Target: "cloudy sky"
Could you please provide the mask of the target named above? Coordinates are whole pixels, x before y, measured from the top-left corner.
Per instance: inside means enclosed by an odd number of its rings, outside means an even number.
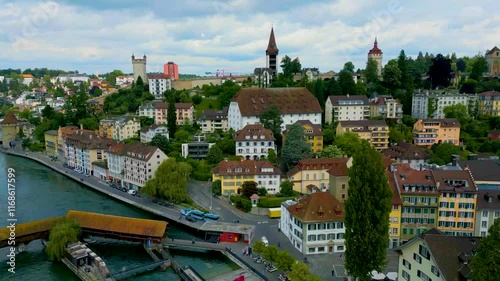
[[[464,1],[460,0],[416,1],[390,0],[228,0],[150,0],[146,1],[128,0],[8,1],[0,0],[0,68],[28,68],[43,67],[92,73],[105,73],[117,68],[127,73],[133,72],[130,60],[131,54],[148,56],[147,72],[160,72],[164,63],[172,61],[178,64],[180,73],[204,74],[224,68],[233,73],[248,73],[256,67],[265,66],[265,54],[271,26],[274,26],[280,56],[299,57],[303,67],[319,67],[321,71],[340,70],[346,61],[352,61],[358,69],[366,66],[366,54],[373,44],[374,36],[378,37],[379,47],[384,51],[384,63],[398,55],[401,49],[405,49],[407,55],[417,56],[418,51],[472,56],[500,44],[500,17],[498,0]]]

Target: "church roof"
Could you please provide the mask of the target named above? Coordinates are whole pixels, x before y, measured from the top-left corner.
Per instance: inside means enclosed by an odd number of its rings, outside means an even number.
[[[273,28],[272,27],[269,40],[267,49],[266,50],[266,54],[269,55],[278,55],[279,50],[278,50],[275,37]]]
[[[22,123],[14,116],[14,115],[10,110],[6,115],[4,119],[0,122],[1,125],[14,124]]]
[[[375,38],[374,45],[372,49],[370,50],[368,54],[371,55],[371,54],[375,54],[379,55],[383,54],[381,49],[378,48],[378,45],[377,38]]]

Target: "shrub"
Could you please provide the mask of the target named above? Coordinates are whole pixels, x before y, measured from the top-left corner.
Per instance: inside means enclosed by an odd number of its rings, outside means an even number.
[[[205,173],[197,171],[195,171],[192,173],[192,177],[194,180],[201,181],[207,181],[211,179],[212,177],[213,176],[209,173]]]
[[[268,208],[275,208],[280,207],[282,202],[289,200],[293,200],[296,198],[294,197],[262,197],[264,198],[260,198],[259,201],[258,205],[259,207]]]
[[[239,209],[246,212],[250,212],[252,208],[252,205],[250,200],[246,198],[241,197],[236,195],[231,195],[230,197],[230,201]]]

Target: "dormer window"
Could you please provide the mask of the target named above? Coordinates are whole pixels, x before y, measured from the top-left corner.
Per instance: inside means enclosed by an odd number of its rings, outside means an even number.
[[[231,173],[231,169],[227,169],[227,172],[230,173]]]
[[[245,172],[250,172],[250,169],[249,168],[245,168]]]

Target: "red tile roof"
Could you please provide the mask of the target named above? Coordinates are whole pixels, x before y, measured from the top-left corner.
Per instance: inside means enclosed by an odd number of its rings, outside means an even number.
[[[192,103],[175,103],[175,108],[178,109],[190,109],[194,107]],[[154,102],[153,105],[155,109],[168,109],[168,103],[162,102]]]
[[[345,216],[344,205],[329,192],[316,192],[300,200],[295,204],[287,207],[288,212],[294,217],[304,223],[321,222],[337,222],[344,221]]]
[[[432,171],[426,170],[421,171],[412,169],[408,163],[400,163],[392,165],[396,169],[395,174],[395,180],[401,194],[411,194],[418,193],[424,195],[424,194],[435,195],[439,195],[439,191],[436,187],[436,183],[433,176]],[[414,192],[409,188],[407,192],[403,187],[407,185],[410,186],[426,186],[431,187],[426,191],[418,191],[416,187]],[[431,190],[434,188],[434,191]]]
[[[66,137],[65,141],[67,144],[74,145],[75,147],[87,149],[102,149],[107,150],[113,145],[117,143],[116,141],[107,138],[103,138],[96,134],[92,132],[85,130],[78,130],[74,133]]]
[[[0,122],[1,125],[14,124],[18,124],[22,122],[18,120],[10,110],[6,115],[4,119]]]
[[[279,110],[281,114],[299,114],[322,113],[321,107],[318,101],[307,88],[244,88],[240,90],[232,100],[232,102],[237,102],[242,116],[259,116],[264,112],[273,106],[276,106]]]
[[[432,172],[434,179],[438,185],[438,190],[442,192],[445,191],[450,191],[460,193],[466,192],[471,193],[477,193],[477,187],[471,175],[470,170],[432,170]],[[467,183],[462,185],[461,181],[465,181]]]
[[[281,174],[281,170],[270,162],[266,160],[252,160],[232,161],[224,160],[219,163],[218,167],[213,168],[211,172],[220,176],[248,175],[266,174],[271,175],[277,174]],[[272,172],[262,172],[262,168],[272,168]],[[236,169],[241,169],[241,171],[236,172]]]
[[[288,176],[290,177],[302,170],[321,170],[326,169],[328,173],[329,173],[335,176],[347,176],[348,169],[347,164],[349,162],[349,158],[309,158],[300,160],[298,164],[294,168],[288,172]]]
[[[271,130],[267,129],[261,124],[250,124],[248,125],[247,125],[242,129],[236,132],[234,139],[234,141],[274,141],[275,139]],[[261,136],[265,136],[262,139]]]
[[[424,149],[413,144],[406,142],[401,142],[396,145],[390,147],[383,151],[383,155],[391,159],[410,160],[422,160],[420,159],[426,160],[430,159],[430,154]]]
[[[487,92],[483,92],[479,94],[477,95],[479,96],[500,96],[500,92],[494,91],[485,91]]]

